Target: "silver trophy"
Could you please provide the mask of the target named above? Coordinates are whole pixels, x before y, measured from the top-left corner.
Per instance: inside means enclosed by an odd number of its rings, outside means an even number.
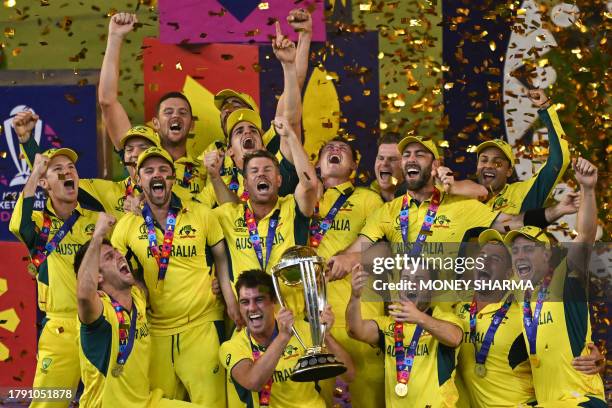
[[[4,121],[5,136],[9,152],[17,170],[17,174],[11,179],[9,186],[17,186],[25,184],[30,174],[30,170],[27,164],[26,159],[21,157],[19,141],[13,134],[13,128],[12,124],[13,118],[18,112],[29,111],[35,113],[33,109],[24,105],[18,105],[13,108],[10,113],[10,117]],[[34,137],[38,145],[40,145],[43,124],[42,120],[38,120],[35,126],[33,138]]]
[[[324,261],[312,248],[303,246],[294,246],[285,251],[279,263],[272,268],[272,278],[276,294],[282,307],[287,308],[287,301],[283,297],[281,290],[281,284],[290,287],[302,286],[305,303],[305,313],[309,323],[312,345],[307,345],[294,326],[292,330],[297,339],[307,352],[298,361],[291,376],[291,381],[302,382],[321,380],[334,377],[345,372],[346,368],[343,363],[337,360],[335,356],[327,351],[324,345],[325,333],[325,325],[320,323],[320,315],[327,303],[326,284],[324,274]],[[296,316],[298,311],[292,311]]]

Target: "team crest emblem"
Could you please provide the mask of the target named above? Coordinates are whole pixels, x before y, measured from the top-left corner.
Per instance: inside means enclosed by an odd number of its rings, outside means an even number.
[[[195,233],[197,230],[190,225],[189,224],[184,226],[179,230],[179,234],[181,238],[195,238]]]
[[[47,357],[45,359],[44,357],[41,363],[41,371],[44,373],[46,373],[52,362],[52,359]]]
[[[295,346],[289,345],[285,348],[283,354],[286,358],[290,358],[298,355],[297,354],[298,349]]]
[[[88,224],[85,229],[85,231],[88,235],[92,235],[94,231],[95,227],[95,225],[93,224]]]

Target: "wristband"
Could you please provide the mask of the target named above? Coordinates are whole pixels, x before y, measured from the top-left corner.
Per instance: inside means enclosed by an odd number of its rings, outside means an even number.
[[[545,212],[546,208],[536,208],[538,209],[533,209],[525,211],[524,215],[523,222],[525,226],[529,225],[538,227],[543,230],[551,224],[546,220]]]

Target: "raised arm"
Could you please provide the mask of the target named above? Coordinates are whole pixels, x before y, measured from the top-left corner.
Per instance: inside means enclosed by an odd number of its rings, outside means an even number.
[[[596,204],[595,191],[598,175],[598,169],[591,163],[583,158],[579,158],[572,163],[575,174],[575,177],[580,186],[580,205],[578,212],[576,223],[576,229],[577,235],[573,241],[568,251],[567,259],[571,269],[583,273],[588,270],[588,263],[593,243],[595,242],[597,230],[597,208]]]
[[[32,218],[35,198],[35,193],[40,179],[45,172],[47,168],[49,160],[47,157],[40,154],[36,154],[32,171],[25,185],[22,193],[18,199],[9,224],[9,230],[24,243],[31,252],[36,246],[36,226]]]
[[[487,197],[488,193],[487,189],[483,186],[471,180],[455,180],[453,172],[450,168],[444,166],[440,166],[435,169],[434,176],[438,183],[442,184],[446,193],[468,197],[481,200]]]
[[[378,326],[374,320],[363,320],[361,312],[361,296],[364,288],[367,283],[368,279],[367,273],[363,269],[362,265],[359,264],[352,268],[351,290],[351,294],[345,315],[347,332],[351,338],[373,345],[378,345],[380,335]]]
[[[133,30],[134,26],[137,21],[136,15],[128,13],[117,13],[111,17],[106,49],[102,65],[100,76],[100,81],[98,91],[98,99],[102,113],[102,118],[105,124],[109,136],[116,149],[120,149],[120,140],[131,127],[131,123],[125,110],[118,99],[120,53],[123,41],[126,35]]]
[[[32,167],[36,153],[42,153],[39,145],[37,144],[35,139],[31,137],[32,131],[36,125],[37,122],[40,116],[30,111],[23,111],[16,114],[12,122],[13,127],[15,130],[22,150],[25,156],[28,166]]]
[[[222,240],[211,248],[214,261],[216,274],[226,306],[228,315],[236,325],[237,330],[240,330],[245,324],[241,316],[236,298],[232,289],[228,269],[228,261],[225,249],[225,241]]]
[[[255,361],[249,359],[245,359],[237,363],[231,370],[231,375],[234,380],[243,387],[252,391],[259,391],[273,374],[285,348],[293,335],[291,328],[294,322],[293,314],[287,309],[281,308],[277,317],[278,329],[279,331],[276,337],[267,348],[265,352]]]
[[[298,83],[295,60],[296,56],[295,44],[283,35],[278,22],[276,22],[276,36],[272,43],[274,54],[281,63],[283,70],[284,86],[282,95],[277,105],[276,117],[285,117],[289,124],[296,134],[301,134],[301,116],[302,112],[301,95]],[[291,147],[288,145],[287,140],[281,137],[280,144],[280,150],[284,157],[290,162],[295,164]]]
[[[285,118],[277,117],[273,123],[277,132],[281,138],[281,143],[285,142],[290,149],[294,160],[294,164],[299,181],[295,191],[295,198],[301,212],[304,216],[309,217],[313,214],[317,199],[317,179],[315,170],[306,153],[297,135],[290,126]]]
[[[204,162],[208,175],[208,179],[212,186],[218,206],[228,202],[239,203],[239,198],[228,188],[220,174],[220,170],[223,163],[224,157],[223,153],[218,150],[212,150],[214,151],[207,152],[204,157]]]
[[[90,242],[78,270],[77,281],[77,292],[78,314],[80,321],[85,324],[90,324],[97,320],[103,312],[103,305],[101,300],[97,293],[99,278],[99,266],[103,241],[111,230],[115,222],[115,218],[107,213],[99,213],[98,219]],[[109,251],[106,256],[114,257],[114,251]]]
[[[524,181],[532,184],[525,197],[521,208],[521,212],[536,208],[543,207],[547,199],[552,192],[555,186],[561,179],[570,162],[570,155],[567,141],[563,140],[564,133],[555,109],[550,100],[542,89],[529,90],[528,97],[538,109],[538,113],[541,120],[546,126],[548,131],[549,147],[549,154],[546,162],[531,179]]]

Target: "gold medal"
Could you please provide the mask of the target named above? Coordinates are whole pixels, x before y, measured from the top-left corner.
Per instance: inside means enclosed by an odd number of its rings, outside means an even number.
[[[114,377],[118,377],[122,374],[123,370],[123,365],[116,365],[112,370],[112,374]]]
[[[475,366],[475,373],[477,376],[482,378],[486,376],[487,370],[485,366],[485,364],[481,364],[477,363]]]
[[[529,357],[532,367],[538,368],[540,365],[540,360],[537,355],[533,354],[532,353]]]
[[[400,397],[404,397],[407,395],[408,389],[407,384],[403,383],[397,383],[395,387],[395,393]]]

